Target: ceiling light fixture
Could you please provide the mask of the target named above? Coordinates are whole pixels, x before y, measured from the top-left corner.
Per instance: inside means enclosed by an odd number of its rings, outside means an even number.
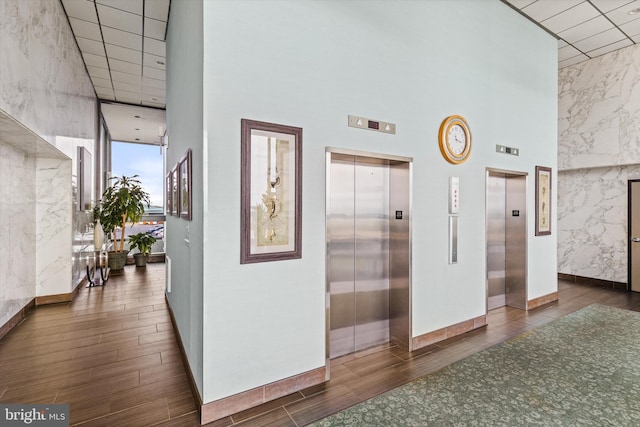
[[[154,97],[149,98],[153,101],[157,101],[158,99],[155,97]]]
[[[134,118],[141,118],[139,115],[135,115]]]
[[[158,60],[157,59],[156,64],[161,65],[165,65],[165,62],[163,61]]]
[[[135,138],[136,141],[140,141],[140,138]]]
[[[640,13],[640,7],[639,7],[629,10],[628,14],[630,15],[634,15]]]
[[[139,128],[135,128],[136,131],[139,131],[141,129]]]

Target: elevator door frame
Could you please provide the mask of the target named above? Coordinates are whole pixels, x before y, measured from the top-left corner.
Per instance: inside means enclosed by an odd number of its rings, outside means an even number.
[[[326,213],[326,244],[325,249],[326,265],[325,270],[326,292],[326,346],[326,380],[330,378],[330,334],[331,328],[330,319],[331,315],[330,272],[331,262],[329,250],[330,239],[329,220],[331,209],[330,197],[331,181],[331,165],[333,156],[339,157],[352,156],[359,160],[368,159],[378,162],[384,162],[390,165],[390,169],[394,166],[401,166],[407,168],[408,199],[407,203],[408,211],[404,214],[408,219],[408,248],[406,269],[408,282],[406,286],[402,283],[400,291],[393,293],[394,285],[391,271],[389,288],[390,298],[390,341],[396,342],[405,349],[411,351],[412,342],[411,335],[412,326],[411,321],[411,249],[412,245],[411,228],[412,172],[413,158],[345,149],[330,147],[326,147],[326,163],[325,167],[326,177]],[[404,309],[402,322],[406,323],[406,330],[399,343],[398,334],[392,330],[391,318],[392,312]],[[403,307],[397,307],[399,300]],[[389,218],[390,226],[394,218]],[[394,297],[399,293],[402,297]],[[390,252],[392,243],[390,239]],[[389,199],[393,198],[390,193]]]
[[[527,310],[528,286],[528,219],[529,215],[528,198],[528,172],[515,171],[492,168],[486,168],[485,183],[485,249],[486,253],[485,272],[486,295],[485,302],[485,310],[488,315],[489,310],[488,306],[489,290],[489,258],[488,254],[489,234],[489,181],[490,175],[504,175],[505,179],[510,177],[524,179],[524,205],[525,221],[524,240],[523,244],[524,260],[522,267],[524,271],[523,277],[524,281],[522,301],[518,303],[514,304],[505,291],[505,306]],[[509,203],[505,202],[505,228],[506,226],[506,215],[509,208]],[[507,279],[507,266],[505,266],[505,282]]]

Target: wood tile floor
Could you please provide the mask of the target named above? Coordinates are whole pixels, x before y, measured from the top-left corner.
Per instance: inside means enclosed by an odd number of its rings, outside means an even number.
[[[0,403],[69,403],[71,407],[71,425],[88,426],[198,426],[199,418],[176,343],[164,297],[164,264],[150,264],[144,273],[128,265],[123,276],[112,277],[105,288],[82,289],[72,303],[39,307],[29,313],[26,319],[0,341]],[[595,302],[612,306],[640,311],[640,295],[559,281],[560,301],[528,312],[505,307],[491,311],[488,317],[488,326],[409,354],[394,346],[386,346],[332,360],[331,381],[219,420],[208,425],[216,427],[241,426],[302,426],[424,375],[434,372],[451,363]]]

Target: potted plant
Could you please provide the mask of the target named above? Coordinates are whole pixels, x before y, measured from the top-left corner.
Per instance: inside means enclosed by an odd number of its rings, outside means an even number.
[[[98,212],[99,220],[107,236],[112,236],[113,251],[109,251],[109,267],[114,271],[122,270],[126,262],[126,258],[129,251],[124,249],[125,227],[127,222],[137,223],[144,213],[144,205],[150,205],[150,196],[141,186],[137,175],[130,177],[123,176],[110,178],[111,184],[103,193],[99,207],[94,210]],[[119,228],[120,236],[119,241],[116,233]]]
[[[144,233],[139,233],[129,236],[129,249],[131,250],[138,249],[139,253],[135,253],[133,256],[135,260],[136,267],[146,267],[147,259],[153,245],[157,240],[149,231]]]

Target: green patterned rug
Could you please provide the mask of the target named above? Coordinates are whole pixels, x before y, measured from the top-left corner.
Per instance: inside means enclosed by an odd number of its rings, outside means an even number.
[[[434,374],[421,378],[312,424],[312,426],[579,426],[640,426],[640,313],[594,304],[583,309],[453,364]]]

